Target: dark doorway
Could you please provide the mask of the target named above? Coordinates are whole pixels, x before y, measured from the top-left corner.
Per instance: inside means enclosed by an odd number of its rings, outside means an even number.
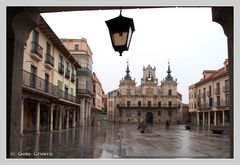
[[[153,114],[150,112],[149,111],[146,115],[146,123],[148,124],[152,124],[153,122]]]

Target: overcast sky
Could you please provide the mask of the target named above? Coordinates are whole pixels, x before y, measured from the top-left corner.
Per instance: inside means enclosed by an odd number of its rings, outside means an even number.
[[[202,71],[208,69],[217,69],[223,66],[223,62],[227,57],[227,39],[220,25],[212,21],[211,12],[211,8],[162,8],[160,9],[139,9],[123,10],[122,15],[126,17],[133,18],[135,27],[135,31],[130,46],[129,51],[125,51],[121,57],[112,47],[108,30],[105,21],[118,16],[120,12],[119,10],[65,12],[41,14],[46,21],[59,38],[87,38],[87,41],[93,54],[93,70],[101,82],[105,93],[118,88],[119,82],[125,75],[127,60],[129,60],[130,70],[130,75],[136,79],[137,85],[139,85],[143,74],[143,66],[151,65],[156,67],[156,75],[159,81],[166,77],[167,66],[169,59],[172,72],[172,76],[178,80],[178,91],[182,94],[184,103],[188,103],[188,87],[202,78]]]

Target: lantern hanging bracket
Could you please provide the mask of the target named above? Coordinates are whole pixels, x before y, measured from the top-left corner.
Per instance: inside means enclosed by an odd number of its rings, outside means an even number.
[[[122,7],[120,7],[120,15],[122,15]]]

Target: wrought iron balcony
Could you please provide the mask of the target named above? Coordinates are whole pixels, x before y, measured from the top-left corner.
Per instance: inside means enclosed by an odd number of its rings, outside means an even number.
[[[76,72],[77,75],[86,76],[91,76],[92,75],[92,71],[88,68],[84,67],[77,69],[77,74]]]
[[[39,61],[42,60],[43,50],[43,48],[35,41],[33,41],[31,42],[32,46],[31,53],[31,58],[32,56],[35,60]]]
[[[60,74],[64,74],[64,65],[61,63],[59,63],[58,66],[58,71]]]
[[[210,109],[210,105],[206,103],[207,104],[201,104],[196,108],[199,110],[209,110]]]
[[[24,87],[28,87],[36,90],[41,91],[54,96],[57,96],[57,87],[54,85],[39,77],[26,71],[23,71],[23,85]]]
[[[214,102],[214,106],[217,108],[229,107],[230,105],[230,101],[223,100],[219,102]]]
[[[77,89],[77,95],[86,95],[90,96],[91,94],[91,90],[85,89]]]
[[[206,96],[206,92],[203,92],[202,95],[203,98],[207,97]]]
[[[72,102],[80,104],[80,99],[72,95],[67,93],[66,91],[61,91],[63,90],[58,89],[58,96],[61,100],[62,99]]]
[[[26,71],[23,71],[23,87],[26,87],[32,90],[36,90],[52,96],[57,98],[80,104],[80,100],[74,96],[65,92],[61,90],[56,86],[41,78]]]
[[[66,67],[65,74],[65,78],[69,79],[70,77],[70,70],[67,68]]]
[[[54,67],[54,57],[52,56],[50,55],[52,54],[46,53],[45,66],[46,66],[51,69]]]
[[[89,82],[82,81],[84,82],[80,81],[79,81],[77,86],[77,90],[75,91],[77,91],[77,95],[81,95],[90,96],[92,93],[92,82],[91,81]]]
[[[143,104],[140,106],[137,104],[132,104],[128,105],[125,103],[120,103],[119,102],[118,107],[122,107],[135,108],[180,108],[178,104],[170,104],[172,105],[166,104],[161,104],[161,106],[160,106],[157,104],[153,104],[149,105],[147,104]]]

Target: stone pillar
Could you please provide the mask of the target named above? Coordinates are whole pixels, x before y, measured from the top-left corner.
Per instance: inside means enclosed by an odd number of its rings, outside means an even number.
[[[205,123],[205,112],[203,112],[203,117],[202,115],[203,119],[202,121],[203,123],[202,124],[204,127]]]
[[[88,122],[89,116],[89,102],[87,100],[86,105],[86,124],[84,125],[88,125],[90,123]]]
[[[208,111],[208,125],[209,127],[211,123],[210,118],[210,111]]]
[[[20,116],[21,120],[20,129],[21,136],[23,136],[23,130],[24,116],[24,98],[22,98],[22,101],[21,106],[22,104],[21,111],[21,118]]]
[[[216,111],[214,111],[214,126],[216,126],[216,119],[217,121],[216,116]]]
[[[89,114],[88,123],[90,126],[91,122],[91,102],[87,103],[89,104]]]
[[[85,110],[84,114],[85,112],[84,119],[85,125],[87,125],[87,121],[88,111],[88,106],[87,108],[88,104],[87,106],[87,101],[85,101]]]
[[[39,134],[40,132],[40,102],[37,102],[36,111],[36,134]]]
[[[85,125],[89,125],[88,124],[89,110],[89,105],[87,100],[86,99],[85,106],[86,104],[85,110],[86,114],[85,115]]]
[[[82,98],[81,101],[80,114],[80,125],[83,126],[84,126],[85,122],[84,120],[85,116],[85,98]]]
[[[76,109],[77,121],[76,126],[80,126],[80,119],[81,115],[80,117],[81,106],[80,106]]]
[[[222,114],[222,122],[223,120],[222,125],[225,126],[225,111],[223,109]]]
[[[197,116],[197,124],[199,127],[199,112],[196,112]]]
[[[66,116],[66,129],[69,129],[69,113],[70,109],[68,108],[65,110],[67,111],[66,114],[67,118]]]
[[[72,127],[75,128],[76,126],[76,109],[73,109],[73,117],[72,122],[73,120],[72,124]]]
[[[38,11],[32,8],[15,7],[11,7],[6,9],[7,22],[7,56],[6,54],[7,60],[7,82],[8,86],[7,91],[7,120],[6,118],[7,126],[7,158],[14,157],[16,156],[10,155],[10,153],[13,152],[18,153],[20,149],[21,125],[21,107],[22,92],[23,72],[22,74],[23,66],[24,43],[28,38],[31,30],[36,27],[39,21],[40,15]]]
[[[59,112],[58,119],[59,123],[57,124],[59,124],[58,129],[61,130],[62,128],[62,112],[63,106],[60,106],[59,108]]]
[[[212,20],[219,23],[223,28],[224,32],[225,33],[227,37],[228,46],[228,50],[229,70],[229,80],[230,84],[234,84],[234,78],[233,80],[234,73],[233,75],[234,66],[233,68],[234,56],[234,43],[233,45],[234,37],[234,30],[233,26],[234,8],[232,7],[212,7]],[[234,122],[233,107],[234,103],[233,90],[233,85],[230,85],[230,109],[230,153],[230,157],[233,158],[234,152],[233,141],[234,143]]]
[[[59,114],[58,107],[55,107],[55,112],[54,121],[53,121],[55,126],[54,129],[58,128],[58,124],[59,120],[58,122],[59,116],[58,118]]]
[[[50,132],[54,131],[53,130],[53,114],[54,106],[56,105],[52,104],[50,108]]]

